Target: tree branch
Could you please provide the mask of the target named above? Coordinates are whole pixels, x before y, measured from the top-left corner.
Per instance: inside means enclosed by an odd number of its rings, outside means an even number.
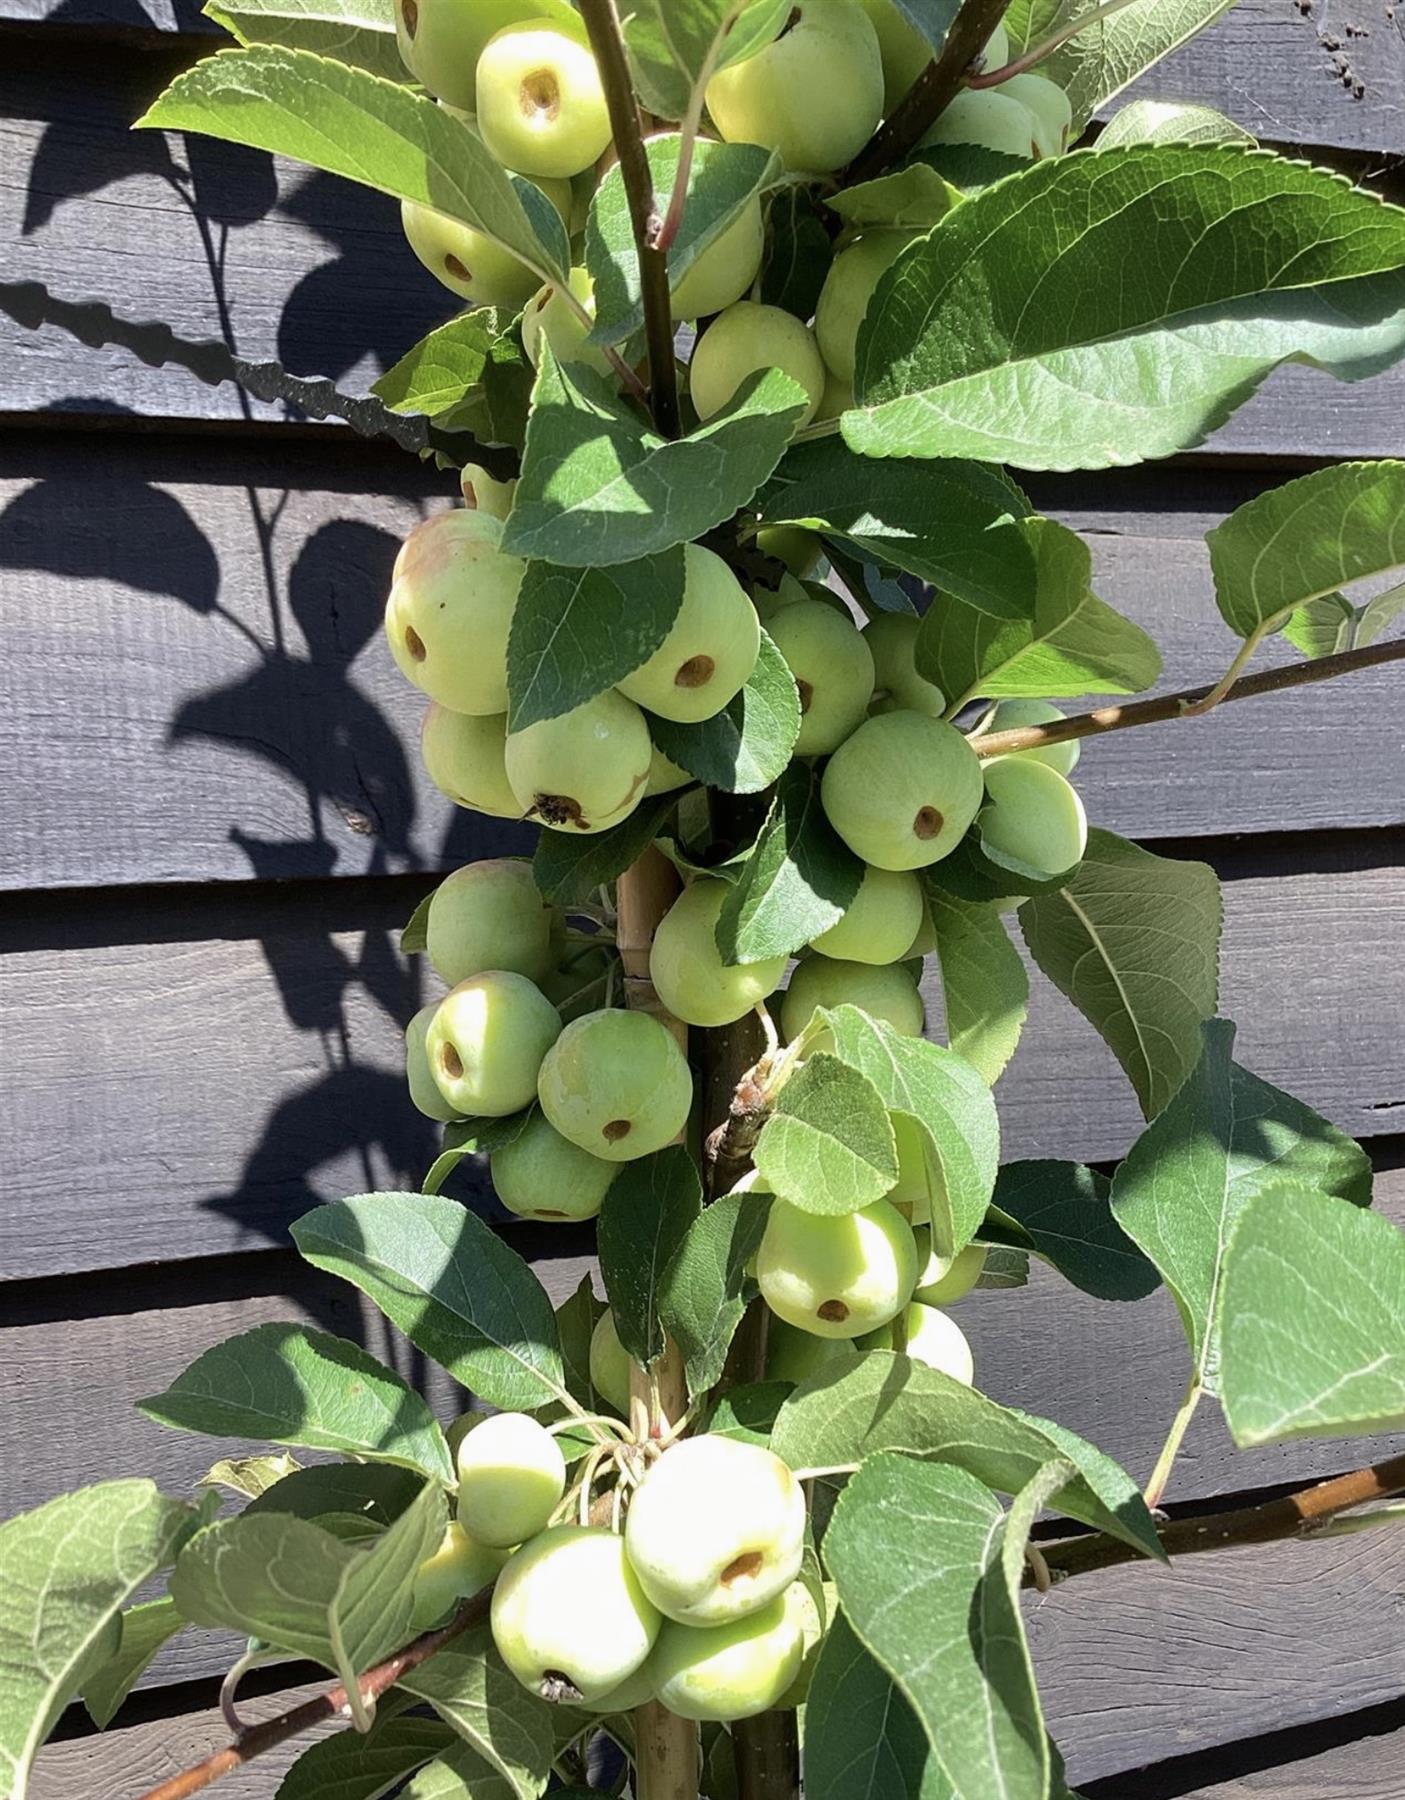
[[[639,263],[649,367],[650,402],[657,428],[669,438],[679,436],[680,421],[666,255],[655,243],[660,227],[651,172],[644,146],[642,122],[629,70],[620,23],[614,0],[580,0],[580,10],[600,72],[629,208]]]
[[[937,57],[928,65],[901,102],[849,168],[835,178],[840,188],[872,179],[902,159],[916,145],[957,92],[977,56],[1001,20],[1009,0],[965,0]]]
[[[1217,683],[1132,703],[1103,707],[1042,726],[1025,727],[973,736],[967,739],[979,757],[984,758],[1195,716],[1194,709],[1214,693]],[[1405,659],[1405,638],[1336,654],[1308,662],[1292,664],[1239,679],[1218,702],[1220,706],[1245,699],[1289,690]]]

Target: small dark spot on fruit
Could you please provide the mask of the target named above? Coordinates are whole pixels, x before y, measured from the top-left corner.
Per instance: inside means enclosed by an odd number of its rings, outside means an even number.
[[[929,841],[939,835],[944,823],[943,814],[933,806],[924,806],[915,815],[912,828],[915,836],[922,841]]]
[[[464,282],[471,281],[471,273],[462,261],[456,255],[449,253],[444,256],[444,265],[447,272],[455,279]]]
[[[440,1068],[445,1077],[451,1080],[461,1079],[464,1073],[464,1065],[455,1045],[451,1042],[446,1042],[441,1045],[439,1056]]]
[[[558,828],[571,827],[588,828],[588,823],[583,816],[578,802],[572,796],[543,794],[535,795],[534,813],[547,824]]]
[[[631,1120],[620,1118],[606,1123],[602,1130],[602,1134],[606,1141],[612,1143],[619,1142],[629,1134],[632,1128]]]
[[[405,647],[412,660],[418,663],[425,661],[427,657],[427,649],[417,632],[411,627],[406,627],[404,635]]]
[[[675,675],[675,685],[682,688],[691,689],[702,687],[711,679],[715,671],[715,660],[709,656],[700,654],[690,658],[681,665]]]
[[[837,1299],[830,1299],[821,1304],[817,1310],[817,1317],[829,1323],[843,1323],[849,1318],[849,1309],[845,1303]]]
[[[407,35],[413,41],[416,35],[418,22],[418,5],[417,0],[401,0],[401,12]]]
[[[721,1573],[720,1579],[722,1586],[728,1586],[738,1580],[753,1578],[760,1573],[764,1565],[764,1558],[761,1552],[753,1551],[743,1553],[734,1559]]]

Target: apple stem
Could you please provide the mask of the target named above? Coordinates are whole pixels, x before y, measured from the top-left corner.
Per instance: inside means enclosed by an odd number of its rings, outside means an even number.
[[[683,218],[697,137],[700,128],[706,75],[698,80],[690,99],[689,110],[680,125],[680,142],[678,163],[666,213],[661,222],[655,219],[650,241],[655,251],[665,255],[674,243]]]
[[[1030,71],[1072,39],[1102,20],[1133,4],[1135,0],[1105,0],[1096,9],[1071,21],[1038,44],[1029,48],[1000,68],[967,77],[967,85],[976,89],[994,88],[1017,75]]]
[[[1183,1400],[1176,1414],[1143,1496],[1146,1506],[1153,1512],[1157,1510],[1171,1475],[1175,1461],[1204,1391],[1196,1377],[1191,1378]]]

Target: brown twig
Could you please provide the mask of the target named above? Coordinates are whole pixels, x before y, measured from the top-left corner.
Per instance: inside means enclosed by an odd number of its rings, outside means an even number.
[[[978,756],[985,758],[1187,717],[1215,691],[1214,684],[1132,703],[1103,707],[1042,726],[1025,727],[973,736],[968,740]],[[1240,678],[1220,700],[1219,705],[1289,690],[1405,659],[1405,638],[1289,665]]]
[[[649,368],[650,404],[658,430],[668,438],[679,436],[680,420],[666,256],[655,242],[659,227],[653,180],[643,140],[643,126],[630,75],[622,32],[614,0],[581,0],[580,9],[601,77],[630,214],[639,263]]]

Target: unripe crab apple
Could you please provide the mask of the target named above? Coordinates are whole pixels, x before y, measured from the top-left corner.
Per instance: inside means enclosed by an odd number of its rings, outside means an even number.
[[[1037,126],[1028,108],[999,89],[967,89],[959,90],[920,142],[924,146],[939,144],[971,144],[1028,160],[1034,158]]]
[[[438,1548],[421,1563],[414,1580],[412,1626],[416,1632],[426,1630],[443,1621],[461,1600],[475,1594],[493,1581],[507,1560],[508,1551],[477,1542],[458,1521],[450,1521]]]
[[[675,764],[655,747],[651,759],[649,775],[645,790],[646,797],[673,791],[689,784],[695,779],[688,771]]]
[[[660,646],[636,669],[616,684],[620,693],[661,718],[680,722],[699,723],[721,711],[742,688],[755,667],[760,645],[760,627],[755,608],[725,561],[699,544],[684,545],[684,590],[680,610]]]
[[[867,719],[831,756],[823,776],[821,794],[825,814],[842,839],[867,863],[891,870],[926,867],[954,851],[981,806],[983,794],[980,763],[964,736],[949,724],[911,711],[902,710]]]
[[[864,721],[874,686],[874,661],[860,631],[848,616],[817,600],[807,599],[782,608],[772,621],[769,632],[795,678],[800,700],[801,722],[793,753],[799,756],[822,755],[834,750]]]
[[[540,1697],[555,1702],[596,1704],[640,1670],[656,1640],[662,1622],[629,1563],[622,1538],[608,1529],[561,1525],[547,1530],[517,1551],[498,1578],[491,1605],[491,1630],[499,1654],[522,1685]]]
[[[397,556],[384,623],[392,654],[402,673],[433,699],[454,711],[477,715],[503,713],[507,704],[506,653],[511,622],[526,563],[500,549],[501,523],[482,512],[458,509],[433,516],[414,528]]]
[[[839,961],[823,955],[810,955],[797,965],[783,998],[780,1011],[780,1029],[788,1042],[792,1042],[804,1031],[816,1009],[851,1005],[892,1026],[901,1035],[920,1036],[926,1019],[922,999],[912,975],[898,963],[879,966],[853,961]],[[810,1050],[826,1048],[830,1034],[822,1033],[811,1043]]]
[[[474,715],[455,712],[432,701],[422,722],[421,757],[432,784],[456,805],[497,817],[518,818],[523,813],[507,779],[505,761],[506,713]]]
[[[460,1116],[455,1108],[442,1095],[432,1075],[426,1045],[428,1030],[440,1003],[435,1000],[420,1009],[405,1028],[406,1078],[412,1102],[425,1117],[441,1122],[447,1122]]]
[[[823,541],[817,533],[800,526],[762,526],[756,533],[756,547],[762,554],[779,560],[790,574],[800,581],[814,573],[823,553]]]
[[[492,858],[469,864],[451,873],[432,894],[426,918],[427,953],[434,970],[451,986],[485,970],[510,970],[539,983],[552,968],[552,910],[538,891],[529,862],[514,858]]]
[[[1014,76],[1001,83],[998,90],[1024,105],[1034,120],[1036,149],[1040,157],[1057,155],[1065,148],[1072,130],[1072,109],[1067,94],[1057,83],[1046,76],[1031,71]]]
[[[608,1310],[603,1313],[593,1329],[589,1349],[589,1371],[592,1388],[617,1412],[627,1417],[630,1409],[630,1360],[620,1341],[612,1312]]]
[[[816,309],[814,327],[815,337],[829,373],[850,384],[854,380],[857,333],[880,278],[918,233],[899,230],[870,231],[841,251],[832,263],[822,287]]]
[[[895,612],[881,614],[864,626],[863,635],[873,656],[875,671],[875,687],[870,711],[877,714],[900,710],[909,710],[939,719],[945,710],[945,698],[939,688],[918,673],[915,666],[915,650],[921,622],[915,615]]]
[[[935,1369],[966,1386],[970,1386],[974,1378],[974,1361],[969,1343],[959,1325],[947,1314],[930,1305],[914,1302],[908,1306],[905,1317],[906,1335],[903,1352],[910,1359]],[[894,1330],[890,1323],[865,1341],[865,1348],[888,1349],[893,1348]]]
[[[818,1337],[807,1331],[796,1328],[777,1316],[768,1319],[766,1339],[767,1355],[765,1374],[768,1381],[783,1381],[798,1385],[823,1370],[825,1366],[844,1359],[852,1354],[854,1347],[849,1340]]]
[[[752,1717],[775,1707],[797,1680],[804,1657],[804,1638],[799,1615],[780,1594],[762,1609],[726,1624],[701,1628],[665,1620],[648,1666],[657,1698],[670,1713],[696,1721],[729,1721]]]
[[[563,715],[539,721],[507,736],[504,755],[507,775],[521,812],[533,815],[554,829],[587,834],[606,830],[631,814],[643,796],[652,763],[652,743],[640,708],[614,690],[608,690]]]
[[[500,480],[492,475],[481,465],[469,462],[461,469],[460,484],[465,506],[501,520],[506,520],[513,504],[517,482],[515,478]]]
[[[671,291],[671,307],[674,320],[692,320],[717,314],[741,298],[752,285],[760,266],[764,245],[764,231],[760,198],[754,197],[745,204],[736,218],[705,246]]]
[[[493,35],[510,24],[540,16],[570,20],[573,16],[566,0],[395,0],[395,24],[400,55],[410,73],[438,99],[458,109],[471,111],[475,105],[475,71],[483,49]]]
[[[811,422],[824,389],[824,365],[812,332],[798,318],[778,307],[741,300],[719,314],[697,341],[688,368],[690,396],[700,419],[705,421],[726,407],[751,374],[774,367],[791,377],[806,393],[808,405],[798,424]]]
[[[818,1602],[805,1580],[797,1579],[783,1596],[788,1614],[799,1628],[802,1645],[802,1664],[796,1678],[776,1703],[778,1709],[791,1710],[805,1704],[825,1634],[825,1624]],[[812,1340],[818,1344],[826,1340]]]
[[[1077,792],[1065,778],[1046,764],[1013,756],[989,758],[984,766],[985,801],[978,816],[982,847],[987,857],[1016,874],[1050,878],[1074,867],[1082,858],[1087,842],[1087,817]]]
[[[1010,44],[1008,31],[1005,25],[1002,21],[996,27],[987,41],[981,54],[982,70],[987,72],[1004,67],[1010,60]]]
[[[424,267],[452,292],[470,304],[518,308],[539,286],[539,275],[482,232],[430,208],[404,200],[401,209],[401,226],[412,251]]]
[[[717,1028],[740,1019],[775,990],[785,971],[788,959],[783,955],[731,966],[724,961],[716,939],[717,924],[730,887],[720,879],[702,878],[694,880],[672,904],[657,928],[650,954],[650,977],[665,1010],[688,1025]]]
[[[476,79],[477,126],[484,142],[500,164],[527,176],[572,177],[589,167],[602,153],[612,138],[608,110],[598,68],[579,24],[540,18],[506,27],[489,40],[478,60]]]
[[[898,1180],[885,1197],[900,1210],[914,1227],[929,1224],[934,1173],[928,1168],[926,1136],[912,1118],[899,1112],[889,1115],[894,1132],[898,1164]]]
[[[703,1434],[675,1445],[654,1463],[633,1496],[626,1518],[625,1542],[630,1561],[651,1601],[667,1618],[690,1626],[715,1626],[757,1612],[782,1593],[801,1567],[806,1517],[804,1493],[788,1466],[764,1446]]]
[[[446,1101],[462,1116],[506,1116],[532,1103],[541,1062],[561,1031],[561,1019],[555,1008],[526,976],[507,971],[486,971],[460,983],[440,1002],[426,1034],[426,1049],[433,1077]]]
[[[825,174],[850,162],[873,134],[883,112],[883,73],[877,34],[857,0],[799,0],[779,36],[753,56],[720,71],[708,82],[705,105],[725,141],[754,143],[777,150],[789,169]]]
[[[495,1192],[506,1208],[521,1218],[542,1221],[582,1221],[596,1217],[616,1170],[615,1165],[592,1155],[560,1135],[541,1114],[535,1112],[519,1135],[490,1154],[490,1172]]]
[[[924,901],[920,881],[909,871],[890,871],[869,867],[864,870],[858,893],[839,921],[811,940],[812,947],[830,959],[876,965],[895,964],[906,958],[924,917]]]
[[[853,383],[828,371],[820,404],[815,416],[816,421],[826,421],[837,418],[854,405]]]
[[[884,113],[890,116],[932,59],[933,51],[919,30],[904,17],[892,0],[860,0],[865,12],[874,26],[879,46],[884,85]]]
[[[485,1545],[504,1549],[528,1541],[544,1530],[564,1493],[567,1476],[565,1458],[555,1438],[539,1423],[525,1414],[506,1412],[486,1417],[460,1444],[457,1455],[458,1488],[457,1517],[469,1534]]]
[[[819,1337],[855,1339],[888,1323],[909,1303],[919,1268],[913,1230],[895,1207],[881,1199],[863,1210],[839,1216],[816,1216],[778,1198],[772,1204],[757,1257],[757,1281],[769,1308],[786,1322]]]
[[[640,1668],[611,1690],[591,1703],[588,1710],[598,1718],[628,1713],[656,1698],[649,1658]]]
[[[1027,727],[1048,725],[1060,721],[1067,716],[1059,707],[1039,699],[1011,698],[997,702],[983,726],[981,736]],[[1077,739],[1009,753],[1024,760],[1043,762],[1065,777],[1070,777],[1080,758],[1081,746]]]
[[[548,1120],[564,1137],[597,1156],[616,1164],[646,1156],[673,1142],[685,1125],[693,1101],[692,1079],[686,1058],[669,1029],[644,1012],[610,1009],[592,1012],[566,1026],[543,1062],[538,1082],[538,1096]]]
[[[558,363],[581,363],[600,374],[613,377],[614,371],[603,347],[585,343],[594,315],[594,292],[592,278],[584,267],[576,267],[569,272],[568,285],[571,293],[585,308],[590,318],[583,319],[562,293],[558,284],[546,284],[539,288],[524,308],[521,319],[521,334],[525,353],[535,369],[540,363],[540,343],[545,339]]]
[[[913,1299],[930,1307],[944,1306],[962,1298],[975,1287],[983,1270],[986,1258],[986,1248],[978,1244],[969,1244],[953,1256],[943,1257],[931,1246],[930,1233],[921,1233],[918,1238],[919,1256],[923,1258]]]

